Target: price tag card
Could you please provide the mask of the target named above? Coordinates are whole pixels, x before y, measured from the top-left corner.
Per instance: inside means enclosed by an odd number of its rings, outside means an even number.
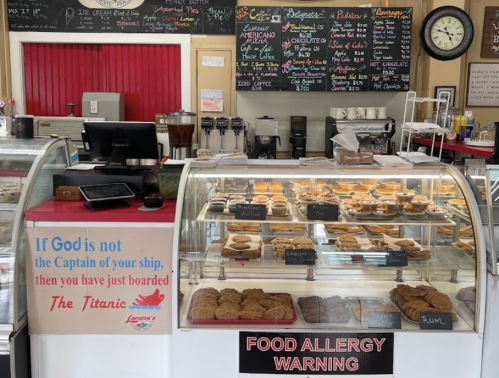
[[[337,221],[339,213],[338,205],[330,204],[311,204],[307,206],[307,220],[312,220]]]
[[[401,329],[401,316],[400,312],[375,312],[373,311],[368,313],[368,328],[378,328],[397,329]]]
[[[407,253],[403,251],[389,251],[386,257],[386,264],[380,264],[380,266],[390,266],[399,267],[408,266],[408,262]]]
[[[237,204],[236,209],[235,218],[242,220],[266,220],[267,210],[266,205],[246,204]]]
[[[312,249],[295,249],[291,250],[287,249],[285,252],[285,265],[316,265],[316,251]]]
[[[428,329],[449,330],[453,330],[453,326],[452,315],[451,313],[433,313],[420,313],[420,329]]]

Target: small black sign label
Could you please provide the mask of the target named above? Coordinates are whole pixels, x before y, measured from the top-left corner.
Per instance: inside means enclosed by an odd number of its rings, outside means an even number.
[[[267,209],[266,205],[246,204],[237,204],[236,209],[235,218],[243,220],[266,220]]]
[[[330,204],[309,204],[307,207],[307,220],[318,220],[333,221],[337,221],[339,212],[338,209],[338,205]]]
[[[386,264],[381,266],[389,266],[400,267],[407,266],[408,262],[407,253],[403,251],[389,251],[386,257]]]
[[[401,314],[398,312],[379,312],[371,311],[368,315],[368,328],[378,328],[397,329],[401,329]]]
[[[287,249],[285,252],[285,265],[315,265],[316,261],[316,251],[312,249],[292,249],[294,250]]]
[[[453,330],[453,324],[452,317],[451,313],[433,313],[430,312],[426,313],[420,313],[420,329],[430,329],[449,330]]]

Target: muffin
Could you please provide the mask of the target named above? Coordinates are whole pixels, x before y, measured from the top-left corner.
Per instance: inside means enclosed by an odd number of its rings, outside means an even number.
[[[286,215],[288,209],[287,204],[281,203],[273,203],[271,207],[272,213],[272,214],[277,215]]]
[[[244,200],[240,200],[240,199],[238,200],[232,200],[228,202],[228,207],[229,213],[235,213],[236,211],[237,204],[247,204],[248,202],[243,199]]]
[[[225,209],[226,203],[221,201],[211,201],[209,204],[209,211],[212,212],[218,212],[220,213],[224,211]]]

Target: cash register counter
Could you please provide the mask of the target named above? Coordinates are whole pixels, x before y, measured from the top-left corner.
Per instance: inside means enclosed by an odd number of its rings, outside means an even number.
[[[83,206],[83,201],[61,201],[49,200],[26,212],[27,274],[28,296],[28,320],[31,345],[32,376],[39,378],[77,378],[100,377],[114,378],[151,377],[171,377],[172,326],[171,289],[173,233],[176,201],[166,200],[162,209],[154,211],[140,211],[143,201],[132,201],[130,207],[110,210],[92,211]]]

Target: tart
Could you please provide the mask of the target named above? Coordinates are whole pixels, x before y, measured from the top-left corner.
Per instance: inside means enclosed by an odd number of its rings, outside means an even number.
[[[360,186],[364,188],[369,190],[373,190],[377,188],[379,185],[375,182],[360,182]]]
[[[383,202],[384,201],[397,201],[397,200],[396,196],[392,195],[393,196],[381,196],[380,195],[379,200]]]
[[[385,200],[387,201],[382,201],[382,204],[385,205],[388,210],[395,211],[401,211],[403,208],[404,204],[397,201],[389,200]]]
[[[358,205],[359,204],[361,209],[364,210],[370,210],[372,211],[376,209],[380,203],[378,202],[380,201],[372,200],[364,200],[362,201],[358,201]]]
[[[401,188],[401,184],[397,182],[385,182],[383,183],[386,189],[395,190],[400,190]]]
[[[395,192],[395,190],[391,189],[377,189],[377,192],[381,195],[393,195]]]
[[[368,189],[360,188],[356,188],[355,190],[354,188],[354,193],[357,194],[366,194],[366,195],[370,193],[370,190]]]
[[[347,189],[333,189],[333,192],[337,194],[343,195],[347,195],[351,193],[351,190]]]
[[[412,209],[414,210],[418,210],[422,211],[426,210],[429,206],[430,205],[430,201],[426,200],[427,201],[421,200],[413,200],[412,202],[411,200]]]
[[[339,184],[341,189],[343,189],[354,190],[357,186],[357,184],[353,183],[341,183]]]
[[[395,195],[398,201],[401,202],[411,202],[413,199],[415,195],[414,193],[402,192],[397,192]]]
[[[344,199],[342,202],[343,204],[348,205],[357,205],[357,201],[354,199]]]
[[[370,195],[364,195],[360,194],[362,195],[354,195],[352,198],[357,201],[367,200],[367,201],[371,200],[375,200],[373,199],[375,198]]]
[[[448,203],[454,206],[461,206],[466,205],[466,201],[458,199],[452,199],[448,201]]]

